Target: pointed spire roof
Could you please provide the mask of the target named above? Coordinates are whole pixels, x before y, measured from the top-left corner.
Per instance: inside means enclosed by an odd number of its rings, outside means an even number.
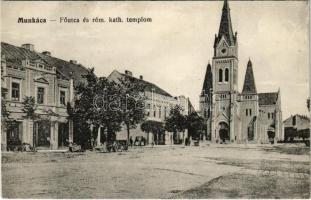
[[[204,81],[203,85],[202,94],[200,95],[209,94],[210,94],[210,88],[211,90],[213,86],[212,85],[212,72],[210,63],[208,63],[207,67]]]
[[[251,60],[249,60],[247,66],[244,82],[242,93],[243,94],[252,94],[257,93],[254,77],[252,66],[252,64]]]
[[[234,45],[236,41],[236,35],[234,35],[232,27],[229,4],[228,5],[228,0],[224,0],[224,4],[223,6],[222,13],[219,30],[217,38],[215,40],[215,46],[217,45],[220,40],[223,35],[229,44],[230,45]]]

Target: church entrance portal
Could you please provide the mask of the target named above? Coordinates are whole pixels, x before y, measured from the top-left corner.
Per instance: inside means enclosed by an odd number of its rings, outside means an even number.
[[[230,140],[229,133],[229,126],[224,122],[220,122],[219,125],[220,129],[219,127],[219,136],[222,143],[223,143],[227,140]]]

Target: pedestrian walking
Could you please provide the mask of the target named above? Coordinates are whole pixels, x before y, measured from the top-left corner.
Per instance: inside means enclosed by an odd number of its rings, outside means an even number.
[[[133,140],[131,136],[130,139],[130,145],[132,149],[133,144]]]

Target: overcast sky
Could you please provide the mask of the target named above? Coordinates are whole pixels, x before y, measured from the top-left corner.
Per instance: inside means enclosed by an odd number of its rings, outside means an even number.
[[[190,98],[196,109],[198,109],[199,98],[208,61],[212,59],[214,36],[218,32],[223,2],[219,1],[205,2],[64,2],[16,2],[2,1],[1,11],[1,41],[10,43],[18,46],[24,43],[35,43],[35,49],[40,52],[46,50],[51,51],[52,55],[67,60],[73,59],[88,67],[94,67],[98,76],[107,76],[115,69],[122,72],[126,69],[132,71],[134,76],[143,75],[145,80],[152,82],[156,84],[173,95],[184,95]],[[238,1],[229,3],[234,31],[238,31],[239,55],[239,87],[241,92],[243,84],[247,61],[251,57],[258,92],[276,92],[280,87],[282,100],[283,119],[292,114],[307,114],[306,100],[309,95],[309,70],[308,9],[307,2],[291,1],[273,2],[259,1]],[[49,22],[45,24],[17,24],[18,17],[42,17],[59,21],[59,17],[100,17],[105,18],[118,16],[123,17],[152,17],[152,23],[94,24],[61,24],[57,22]]]

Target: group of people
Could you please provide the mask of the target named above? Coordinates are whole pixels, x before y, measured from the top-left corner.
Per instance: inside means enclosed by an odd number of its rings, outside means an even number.
[[[141,136],[136,136],[134,141],[132,137],[132,135],[129,140],[129,143],[132,148],[133,144],[135,146],[145,146],[146,144],[146,138]]]

